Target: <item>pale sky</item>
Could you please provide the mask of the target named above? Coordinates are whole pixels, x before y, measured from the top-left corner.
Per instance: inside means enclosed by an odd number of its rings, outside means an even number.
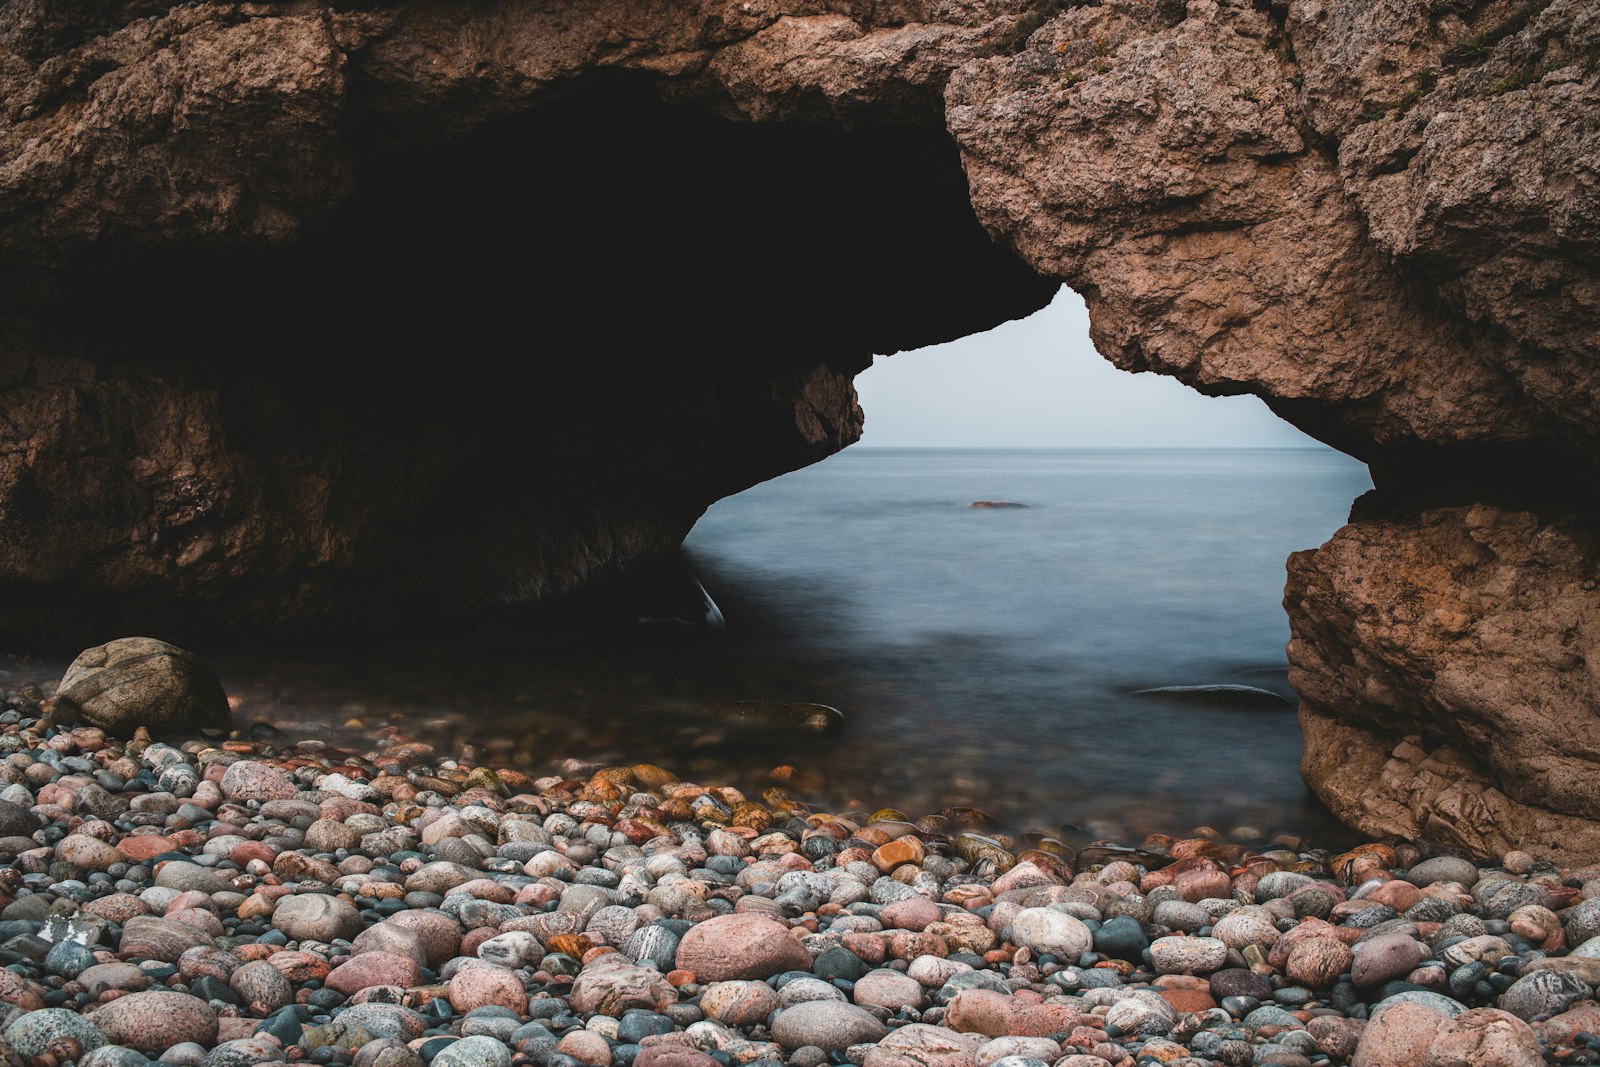
[[[1050,305],[1031,316],[961,340],[875,359],[874,365],[854,380],[867,418],[860,447],[1316,447],[1319,443],[1276,417],[1255,397],[1208,398],[1163,375],[1124,372],[1097,355],[1088,337],[1088,314],[1079,295],[1064,287]]]

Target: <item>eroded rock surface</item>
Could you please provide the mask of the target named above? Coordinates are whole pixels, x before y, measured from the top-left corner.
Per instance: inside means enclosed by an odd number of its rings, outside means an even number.
[[[1325,546],[1290,557],[1286,602],[1291,620],[1291,682],[1302,696],[1306,776],[1339,816],[1368,830],[1448,841],[1487,855],[1516,847],[1581,858],[1600,851],[1600,796],[1593,786],[1600,768],[1600,691],[1589,659],[1600,624],[1592,533],[1574,516],[1553,517],[1481,505],[1430,509],[1418,515],[1356,515]]]
[[[10,628],[32,635],[106,615],[119,625],[353,622],[542,600],[664,556],[716,498],[845,447],[861,429],[850,378],[870,356],[965,334],[1039,307],[1061,281],[1085,295],[1097,347],[1121,367],[1172,374],[1207,393],[1254,393],[1301,428],[1367,461],[1396,518],[1359,521],[1292,569],[1289,602],[1307,730],[1350,754],[1349,767],[1308,750],[1308,780],[1366,831],[1411,825],[1472,844],[1519,805],[1582,821],[1600,818],[1600,791],[1585,787],[1588,675],[1580,635],[1598,600],[1586,578],[1600,429],[1600,12],[1585,0],[1472,0],[1466,3],[966,0],[843,6],[776,0],[635,8],[590,4],[164,5],[105,1],[73,6],[15,3],[0,13],[0,242],[7,284],[0,331],[0,572]]]

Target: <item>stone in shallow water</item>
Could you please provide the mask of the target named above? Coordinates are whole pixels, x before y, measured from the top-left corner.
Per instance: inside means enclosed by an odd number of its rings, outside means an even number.
[[[1256,686],[1224,684],[1209,685],[1179,685],[1158,687],[1134,691],[1131,696],[1172,701],[1196,706],[1235,709],[1266,710],[1289,710],[1295,705],[1277,693]]]
[[[842,727],[845,720],[841,712],[831,706],[813,703],[787,703],[753,700],[718,703],[702,709],[702,714],[715,721],[757,728],[794,730],[816,733],[832,732]]]

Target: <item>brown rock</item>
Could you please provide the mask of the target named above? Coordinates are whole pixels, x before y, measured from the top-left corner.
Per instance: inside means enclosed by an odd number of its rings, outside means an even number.
[[[1426,1063],[1430,1047],[1445,1020],[1444,1015],[1422,1005],[1407,1003],[1393,1003],[1376,1011],[1360,1037],[1351,1067],[1416,1067]]]
[[[515,972],[489,965],[467,967],[457,973],[449,982],[448,998],[458,1014],[464,1014],[476,1008],[491,1005],[501,1006],[521,1014],[526,1013],[528,998],[521,979]]]
[[[1540,1067],[1546,1062],[1538,1037],[1528,1023],[1507,1012],[1491,1008],[1479,1008],[1466,1011],[1445,1021],[1438,1031],[1429,1049],[1429,1064],[1462,1064],[1468,1067]]]
[[[693,972],[701,983],[737,979],[760,979],[789,970],[809,970],[812,958],[783,924],[765,916],[751,913],[738,913],[709,919],[694,926],[681,939],[676,956],[676,967]]]
[[[210,947],[214,944],[211,936],[191,925],[174,919],[144,915],[138,915],[128,920],[124,926],[118,948],[118,957],[128,960],[156,960],[175,964],[188,949],[201,946]]]
[[[700,996],[700,1006],[707,1018],[727,1026],[746,1027],[765,1023],[767,1018],[779,1005],[778,995],[767,983],[758,981],[730,981],[713,983],[705,988]],[[918,985],[917,993],[920,998],[921,989]],[[858,1004],[863,1002],[857,997]]]
[[[863,1067],[973,1067],[976,1050],[983,1044],[983,1038],[974,1034],[958,1033],[945,1026],[914,1023],[893,1029],[867,1052]]]
[[[1356,946],[1353,951],[1350,972],[1356,986],[1374,986],[1406,975],[1424,960],[1430,958],[1432,954],[1428,947],[1405,932],[1398,931],[1379,935]]]
[[[153,638],[129,637],[82,651],[65,672],[46,718],[49,723],[85,722],[120,737],[130,738],[141,725],[157,735],[190,733],[201,729],[228,730],[231,726],[231,714],[224,692],[212,671],[191,653]]]
[[[100,1029],[110,1043],[124,1045],[148,1054],[160,1054],[176,1044],[194,1042],[209,1047],[215,1044],[218,1034],[218,1020],[209,1005],[198,997],[166,990],[150,990],[126,995],[87,1013],[86,1018]]]
[[[923,896],[915,896],[894,902],[884,907],[880,915],[880,920],[885,928],[923,931],[929,924],[940,921],[942,913],[937,903]]]
[[[653,968],[635,965],[620,953],[607,952],[585,966],[574,982],[568,996],[575,1010],[586,1013],[596,1013],[620,1017],[628,1008],[639,1008],[659,1012],[677,1001],[677,993],[662,974]]]
[[[881,871],[888,873],[903,864],[909,863],[920,865],[925,855],[925,850],[920,840],[909,834],[890,841],[876,848],[872,855],[872,861]]]
[[[241,760],[230,765],[224,773],[219,786],[229,800],[262,802],[291,799],[297,794],[298,788],[284,773],[266,764],[247,760]]]
[[[608,1067],[612,1059],[610,1045],[601,1034],[583,1029],[575,1029],[564,1035],[557,1044],[556,1051],[580,1062],[598,1067]]]
[[[428,966],[428,953],[421,937],[413,930],[386,920],[369,927],[356,936],[351,945],[353,956],[376,951],[400,956],[410,959],[419,966]]]
[[[121,856],[130,862],[140,863],[147,862],[157,855],[176,850],[168,838],[159,834],[132,834],[124,837],[116,843],[116,847]]]
[[[412,958],[384,951],[367,951],[351,957],[330,972],[325,982],[328,987],[349,996],[363,988],[382,985],[408,988],[420,984],[421,976],[417,962]]]
[[[311,952],[280,950],[273,953],[266,961],[277,969],[292,983],[299,984],[314,980],[319,981],[325,980],[331,969],[329,962]]]
[[[999,1037],[1010,1033],[1011,1014],[1017,1005],[1013,997],[992,990],[970,989],[959,992],[948,1004],[943,1022],[946,1027],[957,1032],[982,1034],[987,1037]]]
[[[1353,958],[1351,949],[1338,939],[1329,937],[1315,937],[1299,942],[1289,954],[1284,970],[1287,978],[1313,989],[1329,989],[1341,974],[1349,970]]]
[[[264,1017],[292,1002],[294,998],[294,990],[291,984],[275,966],[265,961],[252,961],[244,964],[234,971],[229,981],[230,986],[243,1002],[246,1012],[257,1017]],[[332,974],[328,983],[332,985]]]
[[[12,971],[0,969],[0,1002],[14,1005],[24,1011],[40,1010],[44,1007],[42,988],[34,985]]]
[[[1369,833],[1433,838],[1482,854],[1498,855],[1518,847],[1552,858],[1600,855],[1600,797],[1591,790],[1596,768],[1570,734],[1581,708],[1600,698],[1600,687],[1573,666],[1568,635],[1600,624],[1600,605],[1586,584],[1589,533],[1572,521],[1543,521],[1530,514],[1480,506],[1436,509],[1413,519],[1361,519],[1342,529],[1323,548],[1291,557],[1286,602],[1292,603],[1291,680],[1303,697],[1301,724],[1307,738],[1301,767],[1309,784],[1340,817]],[[1367,635],[1405,627],[1405,643],[1380,644]],[[1448,744],[1421,743],[1423,733],[1451,738]],[[1367,564],[1376,557],[1388,561],[1380,577]],[[1464,568],[1466,556],[1483,562]]]
[[[437,969],[457,954],[461,943],[462,929],[456,921],[442,912],[414,910],[398,912],[380,924],[395,927],[415,934],[420,941],[426,955],[426,966]]]
[[[1217,1006],[1217,1002],[1207,990],[1196,988],[1171,988],[1160,990],[1159,995],[1171,1005],[1175,1011],[1181,1013],[1206,1011]]]
[[[644,1046],[634,1059],[635,1067],[710,1067],[718,1062],[708,1054],[697,1049],[677,1044],[659,1044]]]
[[[123,857],[117,848],[98,839],[82,834],[70,834],[56,845],[57,858],[75,867],[87,870],[104,871],[115,863],[123,862]]]

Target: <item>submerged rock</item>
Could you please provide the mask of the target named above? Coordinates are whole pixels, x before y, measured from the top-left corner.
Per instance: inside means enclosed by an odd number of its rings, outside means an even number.
[[[1205,685],[1178,685],[1157,687],[1133,691],[1130,696],[1169,700],[1198,706],[1242,710],[1290,710],[1294,705],[1279,694],[1255,686],[1232,684],[1209,684]]]
[[[788,703],[750,700],[718,703],[702,709],[704,714],[718,721],[760,728],[779,728],[796,729],[819,733],[831,732],[843,726],[845,721],[843,714],[831,706],[813,703]]]

